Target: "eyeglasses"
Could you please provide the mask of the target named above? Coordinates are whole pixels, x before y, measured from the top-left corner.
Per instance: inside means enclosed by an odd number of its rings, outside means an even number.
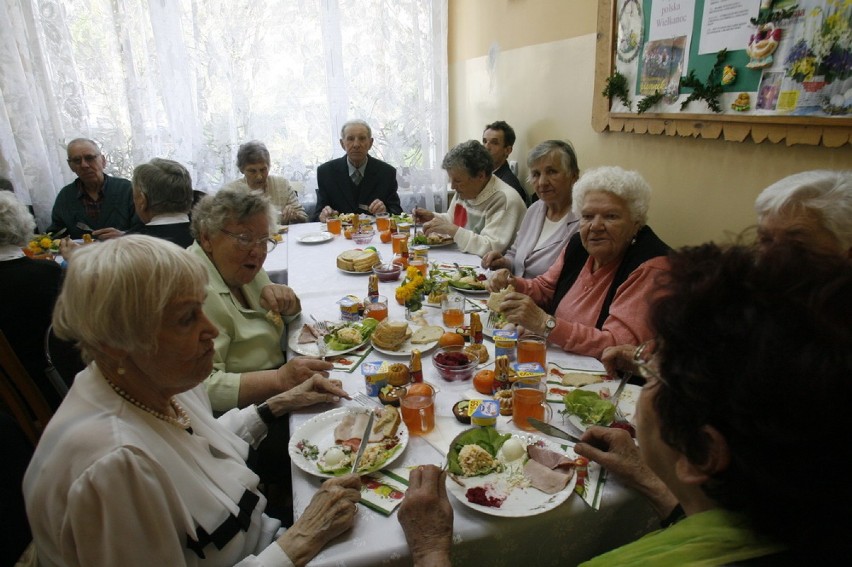
[[[271,252],[277,245],[277,241],[268,236],[256,240],[247,234],[236,234],[224,229],[219,230],[235,240],[239,249],[243,251],[250,251],[261,244],[264,247],[267,253]]]
[[[94,155],[85,155],[80,157],[72,158],[68,159],[67,161],[70,165],[77,166],[81,165],[84,160],[87,163],[92,163],[99,158],[102,154],[98,154]]]

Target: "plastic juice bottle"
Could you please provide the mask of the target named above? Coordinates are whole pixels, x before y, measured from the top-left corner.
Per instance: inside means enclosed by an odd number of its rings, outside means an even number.
[[[409,368],[411,381],[414,383],[418,383],[423,382],[423,377],[421,357],[421,352],[417,349],[413,349],[411,355]]]

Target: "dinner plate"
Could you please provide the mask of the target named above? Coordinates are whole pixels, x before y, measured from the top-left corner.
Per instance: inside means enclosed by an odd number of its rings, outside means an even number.
[[[427,245],[431,248],[436,248],[445,247],[456,243],[454,241],[453,239],[449,239],[436,243],[430,243],[432,244],[427,243]]]
[[[288,337],[288,345],[290,349],[299,354],[316,357],[320,356],[319,350],[315,342],[305,343],[299,343],[298,340],[301,333],[302,326],[294,326]],[[351,352],[358,349],[370,339],[367,339],[361,343],[350,348],[342,350],[328,349],[324,356],[331,357]]]
[[[379,352],[391,356],[410,356],[413,350],[416,349],[420,350],[421,354],[424,354],[437,346],[438,340],[423,344],[412,344],[408,338],[402,344],[399,349],[394,351],[382,348],[371,341],[372,347]]]
[[[309,233],[303,235],[297,238],[297,241],[303,244],[316,244],[326,242],[331,240],[335,237],[329,232],[325,231]]]
[[[465,294],[476,295],[486,295],[490,293],[488,289],[468,289],[456,286],[451,281],[448,285],[455,290]]]
[[[621,396],[618,407],[623,416],[632,424],[635,426],[635,417],[636,407],[641,389],[640,385],[626,384]],[[602,382],[591,384],[579,387],[578,389],[599,392],[606,387],[612,395],[618,386],[618,380],[610,380]],[[568,420],[580,430],[584,431],[591,425],[583,422],[578,416],[572,414],[568,414]]]
[[[335,445],[334,428],[349,414],[369,412],[367,408],[353,407],[340,407],[315,416],[301,425],[291,437],[288,446],[288,450],[292,463],[307,473],[316,476],[327,478],[331,478],[336,475],[320,471],[316,464],[316,460],[306,457],[298,447],[300,443],[305,441],[317,447],[320,456],[326,450]],[[409,432],[404,422],[401,420],[396,434],[399,440],[399,449],[385,461],[359,474],[364,475],[388,466],[398,458],[404,451],[408,444],[409,438]]]
[[[474,477],[448,476],[446,482],[447,489],[459,502],[470,508],[493,516],[510,517],[523,517],[536,515],[552,510],[567,500],[574,491],[577,477],[576,471],[565,488],[554,494],[547,494],[531,486],[509,488],[509,479],[515,479],[521,474],[524,459],[520,459],[507,464],[503,472]],[[475,487],[484,487],[502,493],[508,492],[508,496],[499,508],[480,505],[470,502],[465,495],[467,490]],[[536,444],[565,455],[571,458],[577,458],[571,449],[564,449],[558,444],[546,438],[530,433],[512,433],[524,445]]]
[[[341,272],[352,275],[368,275],[373,273],[372,269],[371,269],[367,271],[355,271],[345,270],[339,267],[337,269]]]

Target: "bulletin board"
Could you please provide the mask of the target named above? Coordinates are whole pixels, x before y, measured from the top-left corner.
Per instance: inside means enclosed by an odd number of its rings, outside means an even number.
[[[736,142],[750,141],[839,147],[852,143],[852,3],[845,0],[640,0],[599,0],[593,126],[597,132],[610,131],[725,139]],[[607,82],[617,71],[626,81],[626,104],[618,97],[609,98],[603,95]],[[696,89],[683,85],[691,80],[700,82],[699,93],[714,91],[717,113],[705,99],[687,101]],[[664,97],[639,114],[640,102],[654,92]]]

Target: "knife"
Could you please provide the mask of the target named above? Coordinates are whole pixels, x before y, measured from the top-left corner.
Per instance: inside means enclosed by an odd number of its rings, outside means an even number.
[[[368,444],[375,415],[373,411],[370,410],[367,425],[361,439],[361,443],[352,466],[351,472],[356,473],[362,457]]]
[[[529,417],[527,420],[529,424],[536,428],[538,430],[548,435],[571,441],[575,443],[581,442],[580,438],[558,428],[535,418]]]

